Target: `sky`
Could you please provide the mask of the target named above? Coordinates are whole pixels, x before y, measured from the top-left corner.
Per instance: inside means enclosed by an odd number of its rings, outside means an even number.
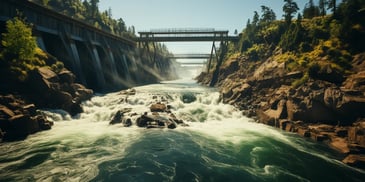
[[[236,28],[240,33],[246,25],[248,19],[252,19],[255,10],[261,15],[261,5],[267,6],[273,9],[278,19],[282,18],[282,12],[283,0],[100,0],[99,7],[103,11],[112,8],[112,15],[114,19],[122,18],[125,22],[127,26],[134,26],[137,31],[147,31],[152,29],[169,28],[213,28],[217,30],[229,30],[229,34],[233,35]],[[174,53],[210,53],[212,43],[196,43],[165,43],[170,51]],[[301,13],[308,0],[296,0]]]

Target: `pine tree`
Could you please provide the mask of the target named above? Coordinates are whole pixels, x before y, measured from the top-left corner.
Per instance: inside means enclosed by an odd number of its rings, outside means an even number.
[[[276,16],[273,10],[270,8],[266,6],[261,6],[261,13],[262,11],[261,20],[259,21],[264,22],[271,22],[275,20],[276,20]]]
[[[297,3],[292,0],[284,0],[285,3],[283,7],[283,10],[285,14],[283,15],[288,26],[289,25],[290,25],[294,14],[299,10]]]
[[[326,11],[325,6],[326,8],[326,2],[327,4],[326,0],[319,0],[319,4],[320,14],[321,16],[325,16],[326,15]]]
[[[309,0],[309,1],[306,5],[303,11],[303,17],[306,18],[310,19],[312,18],[320,15],[320,11],[319,7],[314,5],[313,0]]]
[[[336,0],[329,0],[327,1],[328,9],[331,9],[334,17],[336,17],[337,4],[335,3],[337,3]]]
[[[252,23],[253,25],[257,25],[259,21],[259,15],[257,11],[254,11],[254,14]]]
[[[99,11],[98,6],[99,0],[90,0],[91,16],[92,18],[96,18]]]

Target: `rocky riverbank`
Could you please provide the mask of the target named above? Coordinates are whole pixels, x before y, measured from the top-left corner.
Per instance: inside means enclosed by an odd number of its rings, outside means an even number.
[[[75,75],[66,69],[64,69],[58,73],[53,72],[49,67],[42,67],[31,71],[27,80],[21,83],[8,83],[8,91],[1,91],[5,94],[0,95],[0,140],[5,141],[23,140],[29,135],[39,131],[51,129],[52,123],[38,111],[41,108],[58,109],[62,109],[68,112],[72,115],[75,115],[82,112],[81,102],[89,99],[93,96],[93,91],[80,84],[75,83]],[[11,89],[16,87],[15,91],[11,91]]]
[[[217,85],[220,90],[223,102],[231,104],[242,110],[247,116],[256,118],[258,122],[277,127],[290,132],[296,132],[305,137],[309,137],[317,141],[324,142],[345,156],[343,162],[356,167],[365,168],[365,89],[364,85],[365,81],[365,54],[360,54],[355,56],[352,62],[353,68],[348,74],[342,74],[333,69],[329,66],[316,71],[314,78],[310,78],[295,88],[292,83],[303,78],[303,72],[289,72],[284,62],[282,63],[278,62],[272,58],[259,62],[253,62],[243,56],[226,60],[220,68]],[[202,73],[197,79],[201,83],[209,85],[213,74]]]

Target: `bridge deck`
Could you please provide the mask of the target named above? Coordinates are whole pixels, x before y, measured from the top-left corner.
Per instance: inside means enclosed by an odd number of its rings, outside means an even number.
[[[239,37],[237,36],[229,36],[227,30],[204,29],[193,29],[189,28],[191,29],[157,29],[148,31],[144,31],[138,32],[140,36],[140,37],[136,39],[136,41],[141,42],[179,42],[184,41],[188,42],[203,41],[219,41],[217,40],[226,41],[238,41]]]
[[[174,54],[168,58],[179,59],[206,59],[210,58],[210,54]]]

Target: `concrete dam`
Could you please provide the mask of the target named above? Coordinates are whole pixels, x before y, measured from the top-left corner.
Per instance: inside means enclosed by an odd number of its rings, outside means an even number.
[[[172,76],[173,62],[161,55],[157,55],[156,59],[152,59],[149,53],[137,47],[136,41],[132,38],[121,37],[112,33],[95,27],[82,21],[59,13],[40,5],[28,1],[10,0],[2,0],[0,3],[0,28],[1,32],[5,32],[5,22],[17,15],[17,11],[21,12],[29,23],[33,24],[33,34],[37,39],[38,46],[64,63],[65,67],[73,72],[77,76],[77,81],[93,89],[98,92],[126,88],[136,85],[154,82]]]

